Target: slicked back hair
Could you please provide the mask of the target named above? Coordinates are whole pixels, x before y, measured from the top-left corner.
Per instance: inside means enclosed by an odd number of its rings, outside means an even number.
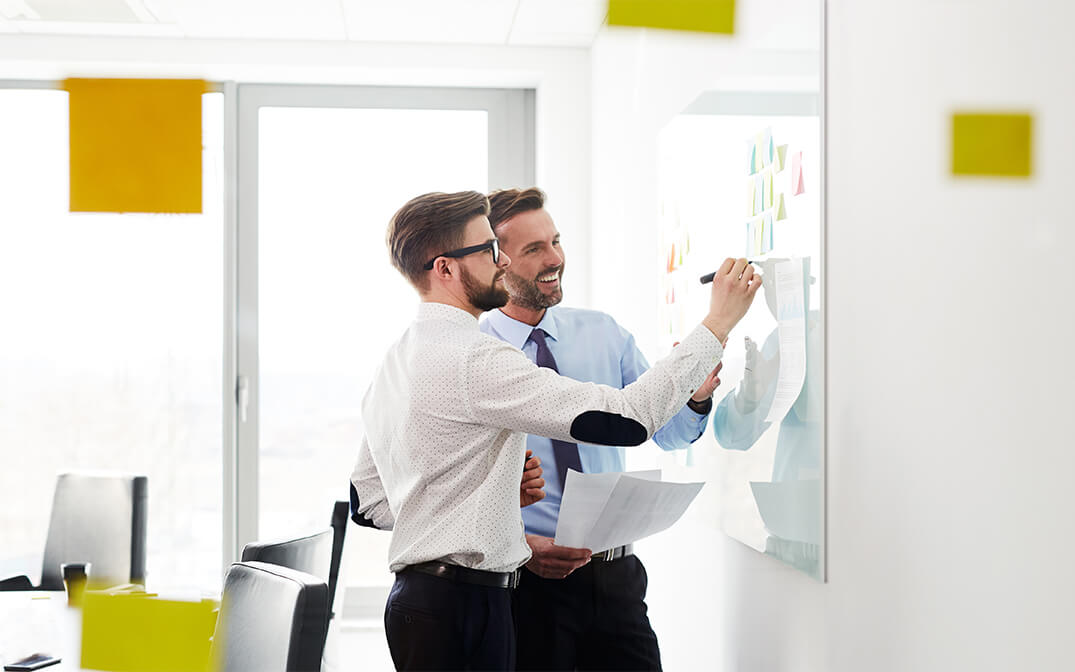
[[[526,189],[504,189],[493,192],[489,196],[491,210],[489,216],[490,223],[495,233],[499,225],[519,214],[530,211],[543,209],[546,197],[544,192],[536,187],[531,187]]]
[[[392,216],[387,229],[386,240],[393,266],[419,290],[424,291],[429,289],[428,276],[424,266],[436,256],[463,246],[466,224],[477,216],[488,216],[490,210],[489,201],[485,195],[475,191],[465,191],[452,193],[428,193],[411,199]]]

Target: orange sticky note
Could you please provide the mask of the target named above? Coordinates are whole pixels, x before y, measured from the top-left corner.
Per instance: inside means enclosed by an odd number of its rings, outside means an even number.
[[[70,156],[70,212],[202,213],[202,119],[201,96],[207,89],[204,80],[164,79],[67,79],[63,86],[69,93]]]
[[[608,10],[608,24],[612,25],[655,28],[727,34],[734,34],[735,0],[609,0]]]
[[[1032,118],[1029,114],[957,113],[952,116],[952,174],[957,175],[1016,177],[1030,177],[1032,170]]]

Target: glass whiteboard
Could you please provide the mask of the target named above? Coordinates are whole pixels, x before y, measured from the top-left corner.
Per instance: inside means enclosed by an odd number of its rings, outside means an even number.
[[[708,92],[670,122],[659,135],[660,241],[664,265],[658,302],[662,343],[669,348],[707,307],[710,287],[699,283],[699,276],[715,270],[726,256],[747,256],[764,275],[763,288],[745,318],[730,334],[707,433],[691,447],[686,460],[719,492],[698,502],[705,516],[730,536],[823,581],[825,575],[824,400],[820,122],[816,95]]]

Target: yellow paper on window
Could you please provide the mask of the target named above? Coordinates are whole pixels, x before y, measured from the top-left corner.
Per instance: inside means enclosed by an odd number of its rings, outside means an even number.
[[[1018,177],[1029,177],[1032,173],[1032,117],[1028,114],[957,113],[952,116],[952,174],[959,175]]]
[[[609,0],[608,23],[612,25],[655,28],[729,34],[734,33],[735,0]]]
[[[204,80],[168,79],[67,79],[63,86],[69,93],[70,150],[70,212],[202,213],[202,119],[201,96],[207,89]]]

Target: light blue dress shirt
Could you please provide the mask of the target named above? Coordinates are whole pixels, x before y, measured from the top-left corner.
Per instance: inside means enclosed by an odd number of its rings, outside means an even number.
[[[548,309],[537,326],[546,332],[548,347],[556,361],[560,374],[577,380],[622,388],[633,382],[650,367],[636,345],[633,336],[608,315],[599,311],[555,306]],[[546,496],[539,502],[522,509],[526,533],[554,537],[562,495],[562,485],[558,479],[551,440],[528,434],[526,447],[541,459]],[[697,414],[685,406],[676,416],[654,434],[653,439],[664,450],[684,449],[705,432],[708,416]],[[487,312],[480,325],[480,330],[522,350],[531,361],[536,361],[536,345],[529,338],[534,327],[509,317],[499,310]],[[586,474],[626,470],[625,448],[579,443],[581,467]]]

